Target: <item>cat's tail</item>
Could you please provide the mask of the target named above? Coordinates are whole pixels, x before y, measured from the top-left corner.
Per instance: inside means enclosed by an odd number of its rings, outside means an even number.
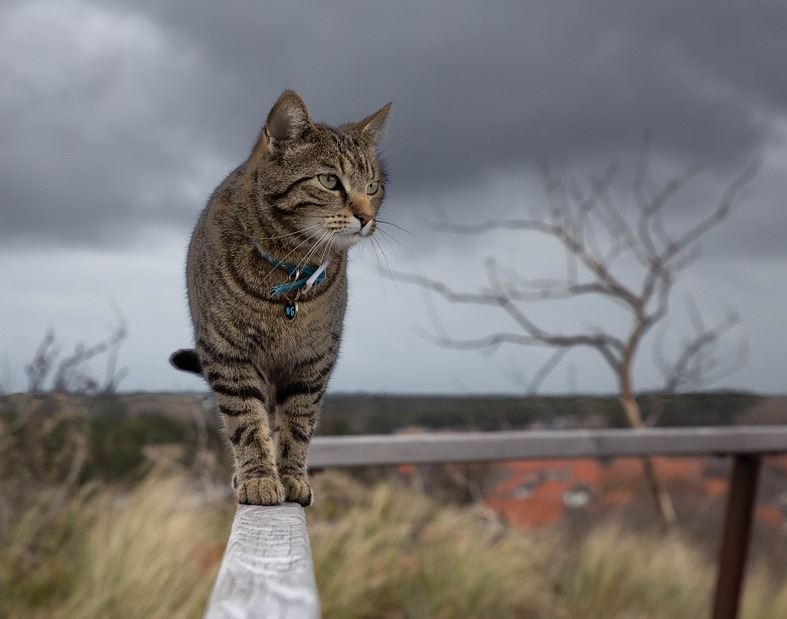
[[[193,373],[198,375],[202,375],[202,367],[196,351],[192,349],[180,349],[173,353],[169,359],[171,365],[179,370]]]

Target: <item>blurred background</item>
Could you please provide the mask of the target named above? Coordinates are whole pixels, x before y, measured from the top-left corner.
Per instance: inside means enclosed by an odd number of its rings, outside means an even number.
[[[288,87],[303,96],[314,119],[336,125],[361,118],[393,100],[383,153],[391,178],[375,242],[352,249],[346,334],[319,431],[326,434],[787,422],[783,367],[787,282],[787,81],[787,7],[777,2],[516,2],[278,3],[183,1],[1,0],[0,5],[0,396],[0,540],[0,616],[198,616],[209,593],[233,513],[227,489],[229,463],[203,382],[169,368],[169,353],[192,344],[184,281],[185,252],[191,230],[214,187],[246,157],[275,98]],[[675,617],[702,614],[710,592],[728,469],[723,459],[655,460],[657,478],[677,516],[655,508],[639,462],[534,462],[458,467],[416,467],[316,475],[318,501],[309,518],[324,613],[332,617]],[[747,618],[787,615],[787,458],[768,458],[760,490]],[[144,565],[147,579],[126,578]],[[469,531],[466,545],[457,542],[456,530]]]

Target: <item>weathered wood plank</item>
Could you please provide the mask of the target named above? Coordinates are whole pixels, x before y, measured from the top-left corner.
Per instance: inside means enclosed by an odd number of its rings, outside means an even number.
[[[288,503],[280,506],[266,507],[239,505],[235,517],[226,551],[206,613],[206,619],[243,619],[247,618],[284,619],[318,619],[320,614],[310,546],[303,507]]]
[[[714,454],[761,454],[787,452],[787,426],[731,426],[719,427],[664,428],[635,430],[629,429],[439,433],[417,435],[316,437],[312,442],[310,464],[313,468],[406,464],[494,461],[521,459],[624,457],[643,455],[698,456]]]

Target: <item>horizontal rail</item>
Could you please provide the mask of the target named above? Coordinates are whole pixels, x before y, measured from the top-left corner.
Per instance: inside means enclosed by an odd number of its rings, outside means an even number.
[[[238,506],[227,547],[205,615],[205,619],[269,618],[274,619],[318,619],[320,615],[311,551],[303,507],[292,503],[288,503],[278,506],[265,507],[242,505]]]
[[[721,427],[646,429],[440,433],[408,435],[317,437],[312,441],[310,463],[311,468],[494,461],[525,459],[629,457],[648,455],[697,456],[734,454],[737,458],[787,452],[787,426]],[[238,506],[227,548],[206,613],[206,619],[257,617],[297,619],[315,619],[319,617],[319,606],[308,534],[303,509],[297,505],[288,503],[274,507]],[[737,587],[723,599],[717,594],[717,617],[735,617],[748,537],[748,524],[737,514],[750,515],[756,481],[742,490],[740,481],[733,490],[736,497],[746,490],[747,501],[735,510],[732,502],[725,533],[725,547],[720,567],[719,588]]]
[[[496,461],[527,459],[628,457],[647,455],[685,456],[787,453],[787,426],[727,426],[645,429],[628,429],[440,433],[418,434],[314,437],[310,451],[310,466],[314,468],[409,464]]]

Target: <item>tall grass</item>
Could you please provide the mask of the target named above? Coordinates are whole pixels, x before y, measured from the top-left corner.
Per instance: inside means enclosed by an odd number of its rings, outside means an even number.
[[[52,513],[46,500],[34,503],[11,528],[0,552],[0,617],[99,617],[138,618],[198,617],[204,609],[223,550],[232,510],[225,503],[204,493],[184,476],[168,476],[154,473],[127,493],[107,487],[100,492],[87,488],[75,494]]]
[[[326,495],[310,516],[318,583],[325,617],[341,618],[472,618],[611,619],[675,619],[707,616],[716,567],[679,535],[664,536],[630,532],[613,523],[595,530],[578,543],[559,530],[525,534],[505,529],[477,509],[447,507],[391,484],[382,484],[369,492],[336,475],[322,480]],[[749,580],[744,619],[779,619],[787,616],[787,579],[776,585],[764,571],[757,569]],[[342,504],[331,498],[352,496]]]
[[[329,619],[457,618],[630,619],[669,619],[707,616],[715,566],[680,536],[662,537],[626,531],[613,524],[597,529],[578,541],[556,530],[527,535],[506,529],[478,508],[449,507],[390,481],[367,487],[333,472],[316,479],[317,503],[308,516],[324,618]],[[227,498],[210,492],[183,471],[175,473],[153,472],[133,488],[87,486],[65,498],[43,494],[13,518],[0,543],[0,617],[117,618],[200,617],[222,555],[234,507]],[[747,619],[778,619],[787,616],[787,584],[755,567],[748,583],[743,617]]]

